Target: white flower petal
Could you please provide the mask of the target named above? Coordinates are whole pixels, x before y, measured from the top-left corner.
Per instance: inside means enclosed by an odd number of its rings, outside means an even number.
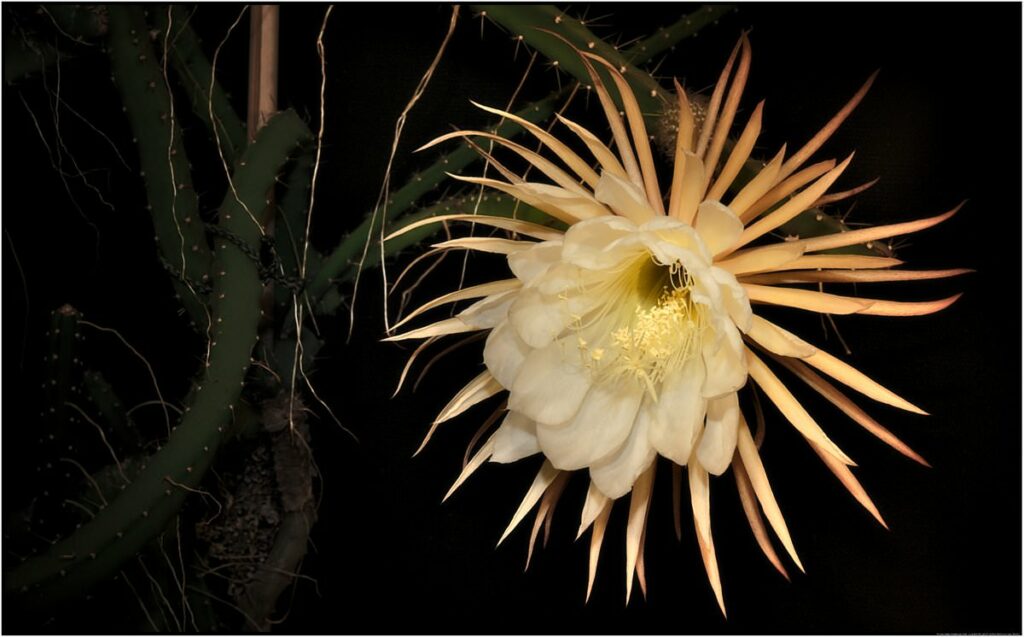
[[[634,423],[633,430],[626,442],[615,454],[590,467],[591,479],[600,491],[610,498],[615,499],[628,493],[636,480],[650,465],[657,455],[649,440],[649,429],[651,418],[651,408],[650,397],[646,396]]]
[[[537,425],[537,436],[541,448],[557,469],[570,470],[584,468],[610,455],[620,448],[630,434],[645,390],[638,382],[627,381],[606,383],[592,386],[575,416],[564,424],[556,426]]]
[[[664,379],[658,398],[657,404],[653,406],[649,434],[650,442],[659,454],[681,465],[685,465],[691,455],[693,446],[701,430],[704,418],[706,402],[701,393],[705,373],[702,358],[694,356],[683,367],[668,374]]]
[[[483,353],[484,362],[491,374],[506,390],[511,388],[527,355],[532,351],[516,333],[508,321],[504,321],[491,331],[487,338]]]
[[[575,415],[590,387],[590,372],[581,366],[574,337],[550,343],[547,347],[532,351],[526,358],[512,387],[508,405],[511,410],[519,411],[540,424],[553,425],[564,423]]]
[[[713,255],[733,246],[743,232],[743,224],[731,209],[717,201],[705,201],[699,205],[695,223],[695,228]]]
[[[707,247],[694,228],[676,219],[669,217],[657,217],[642,226],[645,243],[659,261],[667,265],[674,260],[661,254],[687,254],[695,264],[710,265],[712,256]],[[681,249],[665,253],[673,247]],[[688,268],[692,266],[684,263]]]
[[[536,424],[520,412],[510,411],[491,439],[493,451],[490,461],[501,463],[510,463],[540,452],[536,434]]]
[[[520,250],[509,255],[508,260],[509,267],[515,276],[525,285],[529,285],[554,265],[559,263],[562,247],[562,241],[546,241],[534,244],[524,250]]]
[[[566,232],[561,258],[566,262],[584,268],[594,270],[601,270],[617,264],[623,259],[622,252],[608,250],[612,246],[621,246],[618,241],[625,238],[635,237],[637,225],[627,219],[610,215],[605,217],[584,221],[574,225]],[[637,247],[632,252],[638,252]]]
[[[750,330],[753,316],[748,295],[734,275],[727,271],[717,267],[713,267],[709,269],[710,275],[719,285],[722,292],[723,302],[730,317],[743,334]]]
[[[737,442],[740,412],[737,393],[733,393],[708,401],[706,423],[697,451],[697,457],[702,466],[714,475],[721,475],[731,463]]]
[[[468,325],[478,329],[491,329],[506,319],[513,303],[519,296],[519,290],[509,290],[509,291],[487,297],[473,304],[458,314],[456,317]]]
[[[510,307],[508,313],[508,319],[520,338],[531,347],[539,349],[547,346],[559,336],[569,324],[571,320],[567,305],[556,297],[547,296],[532,287],[520,291]]]
[[[722,325],[721,338],[717,348],[707,345],[710,338],[706,340],[702,353],[706,371],[706,376],[702,391],[703,396],[709,399],[717,397],[737,390],[746,384],[747,374],[747,368],[741,336],[736,328],[730,321]]]
[[[651,208],[643,191],[628,180],[608,172],[602,172],[594,194],[598,201],[607,205],[616,213],[637,222],[643,222],[655,216],[655,211]]]

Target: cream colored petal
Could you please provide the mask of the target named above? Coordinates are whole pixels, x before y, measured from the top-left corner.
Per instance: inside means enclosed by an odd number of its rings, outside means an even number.
[[[493,453],[489,461],[500,463],[510,463],[540,452],[536,434],[536,424],[521,413],[510,411],[492,437]]]
[[[439,137],[417,150],[421,151],[450,139],[459,138],[482,137],[498,144],[514,152],[561,187],[578,194],[586,194],[585,189],[578,185],[575,178],[542,156],[518,144],[496,134],[477,130],[464,130],[450,133]]]
[[[572,320],[565,303],[556,298],[545,295],[533,288],[527,288],[519,292],[509,309],[508,320],[521,339],[532,348],[543,348],[559,337]]]
[[[701,358],[694,356],[682,367],[669,373],[663,381],[658,397],[658,402],[652,409],[649,433],[650,443],[660,455],[670,459],[681,465],[685,465],[691,455],[694,443],[699,435],[703,424],[706,402],[701,393],[704,377],[704,366]]]
[[[485,111],[515,122],[527,129],[539,140],[550,149],[564,162],[577,173],[582,180],[592,187],[596,185],[598,176],[583,159],[578,156],[567,146],[555,137],[539,126],[512,113],[486,106],[475,102],[470,102]]]
[[[656,463],[652,462],[648,469],[639,476],[632,489],[627,525],[626,540],[626,603],[628,604],[631,594],[638,558],[642,549],[642,543],[654,482]]]
[[[428,302],[411,312],[400,321],[391,327],[397,329],[421,314],[439,306],[464,300],[489,296],[519,288],[522,284],[515,279],[510,279],[491,282],[475,286],[464,288],[436,298]]]
[[[705,177],[705,166],[700,157],[693,153],[687,151],[676,158],[670,201],[669,216],[687,224],[692,224],[699,205],[703,198],[703,189]]]
[[[507,528],[498,542],[499,546],[518,525],[526,515],[540,499],[547,489],[558,476],[560,472],[548,462],[544,462]]]
[[[592,480],[605,495],[612,499],[616,499],[628,493],[639,475],[653,462],[657,455],[649,441],[650,408],[649,397],[645,397],[644,404],[638,413],[633,430],[626,442],[615,454],[590,467],[590,475]]]
[[[948,212],[936,216],[908,222],[866,228],[805,239],[795,242],[801,244],[807,252],[811,252],[831,249],[870,242],[920,231],[934,226],[950,218],[957,213],[964,203],[964,201]]]
[[[699,263],[700,269],[710,265],[712,255],[696,230],[691,226],[673,218],[663,217],[658,217],[640,226],[641,239],[651,253],[663,264],[671,263],[682,257],[685,253],[689,253],[688,260],[695,260],[694,265],[683,263],[687,267],[694,267]],[[674,247],[680,250],[670,250]]]
[[[722,296],[724,304],[729,315],[740,331],[746,333],[750,328],[753,315],[747,293],[732,274],[718,267],[709,268],[709,273],[722,290]]]
[[[697,451],[697,457],[702,466],[711,474],[720,475],[728,468],[736,448],[739,423],[739,406],[737,394],[734,392],[708,401],[705,427]]]
[[[609,216],[604,218],[584,221],[572,227],[565,237],[561,258],[566,262],[584,268],[595,270],[602,270],[617,264],[640,250],[639,246],[632,249],[628,254],[623,252],[623,247],[618,241],[634,236],[637,230],[637,225],[624,217]],[[611,246],[618,246],[614,250]]]
[[[778,271],[782,270],[827,269],[831,268],[856,270],[857,269],[883,269],[902,265],[903,261],[893,258],[870,256],[834,254],[820,255],[815,254],[802,256],[792,261],[771,269]],[[801,243],[793,242],[785,244],[801,248],[805,247]]]
[[[743,232],[743,224],[735,214],[725,205],[716,200],[702,202],[698,208],[694,226],[708,248],[709,252],[714,255],[734,245]]]
[[[484,225],[521,234],[542,240],[558,240],[562,238],[563,233],[542,225],[511,218],[469,214],[452,214],[425,218],[411,223],[393,232],[383,240],[388,241],[416,229],[427,225],[452,221],[463,221],[474,224],[478,223]]]
[[[589,207],[575,207],[585,199],[577,196],[567,197],[566,201],[574,205],[563,207],[557,195],[549,197],[541,194],[543,184],[529,184],[524,182],[513,184],[498,180],[486,178],[457,175],[452,174],[451,177],[459,181],[487,187],[506,193],[514,198],[538,209],[550,216],[571,226],[581,220],[607,214],[603,207],[598,204],[594,204]],[[554,185],[548,188],[558,189]]]
[[[540,424],[557,425],[565,422],[574,416],[580,407],[590,387],[590,373],[581,367],[574,337],[552,343],[545,348],[534,350],[527,356],[513,385],[509,398],[509,409],[523,413]]]
[[[760,133],[764,103],[763,99],[757,105],[718,176],[710,188],[705,198],[711,200],[720,200],[725,194],[746,162]]]
[[[737,276],[755,272],[770,271],[780,268],[800,258],[804,251],[804,246],[794,242],[786,242],[732,253],[727,259],[716,261],[716,266]]]
[[[488,371],[484,371],[460,390],[441,411],[432,423],[431,427],[414,456],[420,453],[432,437],[439,425],[463,413],[473,406],[497,394],[503,390],[501,386],[491,375]]]
[[[532,351],[530,347],[522,341],[508,322],[504,321],[494,328],[488,336],[484,347],[483,356],[484,362],[491,374],[506,390],[511,388],[528,354]]]
[[[800,358],[806,358],[819,351],[813,346],[763,318],[755,315],[752,324],[751,329],[747,332],[747,336],[769,351],[782,356]]]
[[[644,396],[645,388],[638,382],[627,380],[623,382],[593,385],[573,418],[562,424],[551,426],[538,424],[537,435],[541,449],[555,467],[564,470],[575,470],[589,466],[611,455],[622,446],[633,430],[639,407]]]
[[[702,353],[706,374],[702,390],[702,395],[709,399],[737,391],[746,384],[747,376],[747,365],[744,358],[742,338],[734,325],[728,323],[724,325],[718,347],[714,348],[706,341]]]
[[[604,508],[595,520],[593,526],[593,531],[589,550],[588,571],[588,580],[586,597],[586,601],[589,601],[595,579],[601,549],[611,511],[614,501],[609,499],[606,503]]]
[[[575,133],[585,144],[598,162],[603,172],[608,172],[625,179],[629,179],[625,169],[615,154],[592,133],[578,124],[556,113],[557,119]],[[595,189],[599,177],[595,176],[594,182],[589,185]]]
[[[536,201],[545,203],[554,206],[579,220],[607,216],[609,211],[588,194],[580,194],[561,187],[540,183],[527,182],[518,186],[520,190],[527,193]]]
[[[581,521],[576,538],[579,539],[582,535],[594,522],[612,501],[596,487],[593,482],[590,482],[581,515]]]
[[[823,396],[866,430],[902,454],[925,466],[931,466],[927,461],[891,432],[879,423],[833,385],[817,374],[801,361],[796,361],[788,359],[779,359],[781,363],[816,391]]]
[[[527,249],[518,251],[509,255],[508,260],[509,267],[513,274],[525,285],[530,285],[540,276],[560,260],[562,248],[562,241],[547,241],[536,243]]]
[[[820,350],[813,355],[804,359],[806,363],[816,368],[855,390],[877,401],[908,411],[927,416],[926,412],[873,380],[855,368],[824,351]]]
[[[818,178],[836,167],[835,159],[830,159],[810,166],[785,179],[780,177],[777,184],[740,214],[741,220],[746,224],[754,219],[767,210],[789,197],[792,193]]]
[[[490,296],[475,303],[458,314],[456,318],[471,326],[475,329],[491,329],[505,320],[513,303],[518,297],[520,292],[517,288],[508,291]]]
[[[466,465],[455,482],[443,498],[442,502],[446,501],[465,481],[492,455],[494,447],[493,435],[478,451],[470,461]]]
[[[617,87],[630,129],[643,180],[644,188],[649,204],[654,211],[661,215],[665,215],[649,138],[641,109],[632,88],[616,67],[602,57],[583,51],[583,56],[605,66]]]
[[[934,301],[916,302],[907,302],[871,299],[864,299],[871,304],[857,313],[879,316],[898,316],[902,317],[926,315],[940,311],[955,303],[963,294],[959,293],[952,296]]]
[[[689,482],[692,508],[696,533],[703,561],[708,578],[722,613],[726,614],[717,561],[711,529],[710,506],[710,482],[708,473],[700,464],[695,457],[688,464]]]
[[[871,302],[855,298],[802,289],[774,287],[742,283],[752,302],[760,302],[797,308],[820,313],[839,314],[846,314],[859,313],[870,307]]]
[[[741,421],[739,429],[738,448],[740,458],[752,487],[770,524],[796,565],[803,571],[803,566],[796,552],[784,518],[774,496],[755,443],[745,422]]]
[[[433,244],[433,248],[444,250],[449,249],[464,249],[488,253],[508,255],[529,248],[535,242],[513,240],[494,237],[464,237]]]
[[[737,489],[743,509],[754,536],[759,546],[766,557],[781,575],[789,582],[790,578],[772,545],[757,504],[756,496],[739,455],[735,455],[733,462],[733,472],[737,485]]]
[[[812,443],[812,447],[822,460],[851,494],[884,528],[889,529],[887,524],[863,487],[856,478],[849,467],[841,463],[824,451]]]
[[[457,317],[453,317],[407,332],[403,334],[395,335],[382,339],[386,342],[392,342],[413,339],[426,338],[474,331],[478,329],[468,324]]]
[[[761,169],[755,177],[749,181],[731,201],[728,206],[742,219],[745,213],[754,203],[768,192],[776,183],[785,156],[786,146],[784,146],[771,161]]]
[[[748,369],[751,377],[779,409],[791,424],[806,438],[814,442],[845,464],[852,465],[853,461],[833,442],[827,436],[803,407],[775,375],[753,352],[747,349]]]
[[[643,190],[627,180],[605,171],[602,175],[594,194],[597,200],[611,208],[617,214],[638,223],[642,223],[654,217],[656,213],[650,206],[645,197]]]
[[[938,270],[869,270],[865,271],[855,270],[801,270],[754,275],[744,279],[750,283],[763,284],[827,283],[859,283],[898,282],[947,278],[974,272],[973,270],[961,268]]]
[[[749,243],[783,225],[811,207],[816,200],[823,195],[839,177],[852,161],[852,153],[847,159],[823,176],[813,184],[776,209],[745,229],[735,244],[731,248],[733,250]]]

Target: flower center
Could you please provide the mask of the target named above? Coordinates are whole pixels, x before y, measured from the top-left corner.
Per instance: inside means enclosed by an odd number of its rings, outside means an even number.
[[[647,257],[626,268],[612,288],[617,294],[610,295],[603,319],[591,324],[592,329],[586,330],[600,346],[590,347],[580,330],[578,345],[585,363],[601,381],[619,381],[632,378],[644,385],[656,401],[661,383],[669,372],[677,369],[698,353],[707,324],[704,306],[693,301],[691,293],[694,281],[679,263],[664,267]]]

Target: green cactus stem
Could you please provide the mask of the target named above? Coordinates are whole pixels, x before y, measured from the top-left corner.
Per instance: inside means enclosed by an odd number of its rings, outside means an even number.
[[[475,9],[537,50],[564,71],[585,85],[594,83],[576,49],[597,54],[620,69],[632,88],[642,111],[652,124],[667,105],[675,104],[673,98],[650,74],[635,67],[631,60],[640,63],[651,56],[641,51],[631,50],[628,56],[596,35],[579,19],[572,17],[553,5],[488,5],[473,5]],[[617,91],[604,70],[597,68],[612,96],[618,100]]]
[[[91,520],[70,536],[54,545],[47,553],[22,563],[5,577],[4,593],[22,593],[18,600],[27,605],[48,605],[80,593],[101,579],[115,574],[122,564],[143,549],[175,517],[190,490],[196,487],[213,459],[217,447],[233,422],[233,405],[239,397],[251,359],[259,315],[261,287],[256,264],[248,254],[229,240],[217,239],[213,283],[211,344],[203,375],[196,385],[190,404],[165,445],[147,461],[137,478]],[[295,112],[285,111],[272,118],[246,150],[233,177],[234,191],[228,193],[220,210],[219,227],[250,246],[259,244],[260,231],[245,209],[259,215],[279,169],[301,141],[310,139],[309,131]],[[112,10],[112,30],[116,28]]]
[[[57,438],[65,438],[68,433],[69,413],[67,403],[77,401],[77,397],[72,394],[79,389],[81,378],[81,363],[77,357],[78,341],[81,337],[79,331],[80,313],[70,305],[64,305],[51,313],[51,324],[48,332],[49,348],[46,361],[49,379],[45,386],[45,411],[44,415],[51,425],[51,431]]]
[[[640,64],[672,48],[679,42],[695,35],[705,27],[716,22],[731,12],[736,10],[735,5],[721,4],[702,6],[668,26],[659,28],[657,32],[633,45],[624,55],[625,59],[632,64]]]
[[[135,451],[141,449],[142,441],[123,404],[110,384],[99,371],[89,370],[83,374],[83,384],[87,394],[99,413],[102,421],[106,423],[112,432],[115,440],[123,448]]]
[[[199,37],[192,28],[185,10],[179,5],[170,5],[169,9],[161,6],[154,14],[154,24],[159,34],[156,44],[162,48],[166,37],[170,64],[181,85],[187,94],[194,113],[206,126],[212,138],[215,124],[225,159],[232,166],[243,150],[247,142],[245,127],[220,84],[215,82],[211,93],[212,65],[202,50]],[[170,14],[171,27],[168,35],[168,10]],[[212,122],[210,116],[211,106],[213,114]]]
[[[109,6],[109,52],[112,70],[137,146],[157,242],[163,259],[179,274],[173,278],[175,289],[195,326],[205,328],[208,320],[203,300],[193,291],[197,285],[208,282],[211,257],[198,207],[198,198],[193,187],[180,127],[172,116],[171,103],[162,71],[149,37],[149,28],[139,6],[113,4]]]
[[[63,35],[77,41],[99,38],[106,34],[108,29],[107,9],[105,5],[59,4],[44,4],[39,6],[39,10],[50,18]]]

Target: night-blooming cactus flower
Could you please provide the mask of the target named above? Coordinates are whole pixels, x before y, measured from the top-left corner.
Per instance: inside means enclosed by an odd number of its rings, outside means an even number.
[[[867,509],[882,519],[850,471],[851,461],[789,391],[767,362],[789,370],[882,440],[913,459],[923,460],[868,416],[820,374],[880,402],[917,413],[924,412],[845,363],[756,313],[759,307],[782,306],[823,314],[920,315],[943,309],[957,298],[921,303],[843,296],[820,291],[819,283],[900,281],[951,276],[963,270],[919,271],[891,270],[901,262],[888,257],[827,252],[929,228],[951,216],[956,210],[922,220],[787,241],[772,234],[820,201],[853,159],[804,164],[866,94],[872,80],[803,148],[787,157],[785,146],[765,165],[749,160],[761,126],[763,103],[756,106],[739,135],[727,143],[749,68],[749,44],[744,36],[728,62],[699,127],[684,91],[677,84],[678,128],[670,187],[662,190],[643,117],[629,85],[617,69],[597,56],[581,52],[611,128],[614,150],[593,133],[562,117],[561,123],[593,157],[585,160],[555,135],[503,111],[484,109],[520,123],[542,143],[544,155],[487,132],[465,131],[444,135],[430,145],[456,138],[483,137],[526,161],[549,181],[527,181],[489,157],[507,180],[456,177],[503,192],[553,218],[549,226],[509,218],[462,214],[424,220],[395,233],[441,221],[470,222],[514,233],[515,238],[475,237],[449,240],[436,247],[505,255],[512,277],[448,293],[411,313],[397,328],[428,310],[456,301],[477,300],[454,317],[392,336],[389,340],[430,339],[457,333],[488,331],[482,357],[487,369],[467,384],[438,415],[431,430],[483,400],[507,391],[498,426],[465,467],[453,490],[486,461],[508,463],[541,453],[545,460],[505,536],[540,502],[535,534],[544,516],[549,516],[570,472],[586,471],[590,481],[579,532],[592,528],[590,585],[613,502],[630,495],[627,535],[627,598],[636,574],[644,585],[642,545],[658,457],[672,464],[677,525],[681,479],[686,470],[698,543],[719,605],[724,608],[710,524],[709,479],[732,469],[749,521],[764,552],[780,571],[786,572],[767,538],[761,512],[796,565],[801,566],[784,520],[774,498],[739,396],[753,382]],[[597,69],[612,80],[623,100],[621,115]]]

